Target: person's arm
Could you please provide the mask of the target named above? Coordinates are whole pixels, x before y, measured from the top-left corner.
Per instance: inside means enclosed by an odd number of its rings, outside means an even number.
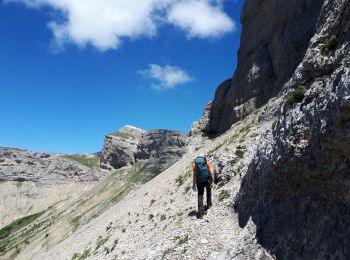
[[[196,166],[194,163],[192,166],[193,178],[193,182],[192,189],[195,190],[196,190],[196,185],[197,187],[196,183],[197,185],[196,176]]]
[[[211,163],[209,162],[211,161],[207,161],[208,165],[208,167],[211,177],[211,183],[215,182],[214,181],[215,175],[214,177],[215,172],[214,174],[214,169]]]

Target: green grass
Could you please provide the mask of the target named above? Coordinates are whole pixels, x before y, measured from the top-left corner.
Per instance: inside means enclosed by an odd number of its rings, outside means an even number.
[[[100,166],[99,165],[99,158],[96,156],[90,156],[74,154],[75,155],[65,155],[66,158],[73,160],[79,163],[92,169],[92,168]]]
[[[80,215],[81,216],[77,216],[73,218],[70,222],[73,227],[73,232],[75,232],[79,226],[80,224],[80,220],[82,216]]]
[[[177,244],[180,245],[182,245],[186,243],[187,241],[188,243],[189,237],[190,236],[186,235],[183,237],[175,237],[175,240],[177,240]]]
[[[220,202],[230,197],[230,195],[229,191],[225,190],[222,190],[219,195],[218,197],[218,201]]]
[[[120,132],[118,131],[110,134],[111,136],[115,136],[120,138],[124,140],[136,140],[136,137],[133,135],[129,133],[124,132]]]
[[[111,200],[112,203],[116,203],[118,202],[124,197],[128,194],[131,189],[129,186],[130,185],[123,185],[121,188]]]
[[[6,226],[0,230],[0,241],[7,238],[13,233],[17,231],[23,227],[31,223],[41,216],[45,211],[44,211],[31,215],[18,219],[10,224]]]
[[[321,54],[324,55],[325,55],[330,51],[335,49],[337,45],[337,39],[336,35],[331,35],[329,39],[327,40],[325,44],[322,45],[321,50]]]
[[[219,181],[217,186],[218,188],[219,189],[226,185],[231,179],[231,178],[230,176],[226,176],[222,178],[220,182]]]
[[[26,226],[30,224],[39,218],[46,211],[43,211],[38,213],[31,215],[18,219],[0,230],[0,255],[2,255],[10,250],[14,248],[16,241],[20,239],[21,238],[13,237],[11,235],[22,229]],[[29,244],[28,238],[25,237],[27,236],[31,236],[35,230],[36,230],[41,227],[41,223],[39,224],[34,224],[29,230],[25,230],[18,236],[22,237],[26,244]]]
[[[163,221],[167,219],[165,218],[167,218],[165,214],[162,214],[160,217],[160,221]]]
[[[179,187],[184,184],[184,183],[186,180],[187,179],[190,177],[191,177],[192,173],[191,175],[191,170],[186,171],[184,174],[178,176],[175,180],[175,182],[177,185]]]
[[[95,252],[109,240],[109,236],[105,238],[104,238],[101,236],[99,236],[96,242]]]
[[[71,259],[72,260],[83,260],[90,256],[91,256],[91,249],[89,248],[87,249],[85,249],[82,254],[78,253],[74,253],[74,254]]]
[[[303,85],[301,85],[294,89],[293,93],[287,96],[287,102],[291,105],[295,103],[301,103],[304,98],[306,91],[306,87]]]
[[[186,192],[184,193],[188,193],[191,189],[191,186],[189,185],[187,186],[186,186],[184,190]]]

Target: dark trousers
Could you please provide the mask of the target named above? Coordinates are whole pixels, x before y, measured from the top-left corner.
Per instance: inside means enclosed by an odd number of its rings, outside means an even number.
[[[209,209],[212,204],[211,197],[211,185],[209,181],[208,182],[202,183],[197,183],[198,195],[198,212],[201,216],[204,212],[203,199],[204,193],[204,189],[206,189],[207,203],[207,208]]]

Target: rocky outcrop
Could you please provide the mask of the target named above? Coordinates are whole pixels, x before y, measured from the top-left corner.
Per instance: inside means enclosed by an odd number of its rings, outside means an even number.
[[[318,20],[316,33],[311,40],[305,56],[288,83],[283,88],[284,93],[291,95],[288,103],[284,98],[273,104],[277,109],[275,129],[266,131],[261,139],[255,156],[250,164],[235,202],[235,209],[239,216],[240,225],[250,238],[254,238],[277,259],[350,259],[350,218],[350,171],[350,36],[350,2],[346,0],[319,1],[323,5],[321,14]],[[258,249],[250,243],[241,244],[241,249],[249,259],[255,256]],[[293,102],[293,94],[298,85],[304,85],[307,90],[305,96],[298,101]]]
[[[185,134],[180,132],[167,130],[154,130],[146,131],[130,126],[126,126],[117,132],[106,136],[101,159],[101,167],[111,170],[133,165],[138,161],[143,160],[147,160],[147,167],[156,168],[163,170],[181,158],[183,154],[187,152],[186,146],[188,141],[188,136]]]
[[[102,168],[110,170],[124,167],[133,165],[135,162],[135,157],[134,155],[137,150],[137,146],[141,140],[141,136],[145,131],[141,129],[131,126],[125,126],[115,133],[107,135],[105,138],[100,164]]]
[[[33,152],[25,150],[6,148],[0,148],[0,181],[16,181],[21,182],[28,181],[39,182],[43,184],[52,184],[65,183],[69,181],[83,182],[94,181],[98,181],[103,174],[88,167],[66,156],[59,154],[53,154]]]
[[[182,132],[167,130],[150,130],[143,134],[140,142],[137,148],[137,152],[135,154],[135,160],[148,160],[148,165],[152,167],[157,167],[163,169],[165,169],[178,160],[188,151],[186,147],[188,140],[188,136]]]
[[[311,0],[283,1],[275,1],[271,0],[265,1],[247,0],[244,5],[241,16],[242,30],[241,42],[238,57],[237,69],[232,78],[221,84],[217,89],[210,113],[209,123],[201,130],[208,134],[219,134],[229,129],[233,123],[243,118],[268,101],[272,96],[277,94],[285,82],[287,82],[304,56],[311,38],[315,32],[323,1]]]

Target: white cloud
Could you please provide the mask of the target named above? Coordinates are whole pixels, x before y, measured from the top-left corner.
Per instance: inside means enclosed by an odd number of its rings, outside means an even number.
[[[181,69],[175,66],[165,65],[167,66],[162,67],[156,64],[149,64],[149,65],[148,69],[140,71],[138,72],[142,75],[147,78],[154,79],[157,83],[152,83],[152,88],[156,89],[157,90],[165,90],[174,89],[176,86],[184,84],[192,81],[193,80],[188,74],[188,73]]]
[[[211,5],[209,1],[193,0],[189,0],[187,1],[181,1],[175,4],[168,14],[168,20],[175,25],[187,32],[189,37],[197,37],[201,38],[218,37],[222,35],[235,29],[235,23],[230,19],[228,15],[224,13],[220,7]]]
[[[223,0],[141,0],[137,1],[127,0],[4,0],[5,3],[21,3],[30,8],[38,8],[49,7],[55,10],[55,15],[47,25],[53,33],[55,44],[59,47],[64,47],[65,44],[72,43],[82,47],[89,44],[102,51],[110,49],[117,49],[124,39],[129,38],[133,39],[141,37],[153,37],[157,35],[158,28],[166,24],[171,24],[181,29],[190,37],[198,37],[202,38],[217,37],[223,34],[234,30],[234,23],[224,11],[220,2]]]

